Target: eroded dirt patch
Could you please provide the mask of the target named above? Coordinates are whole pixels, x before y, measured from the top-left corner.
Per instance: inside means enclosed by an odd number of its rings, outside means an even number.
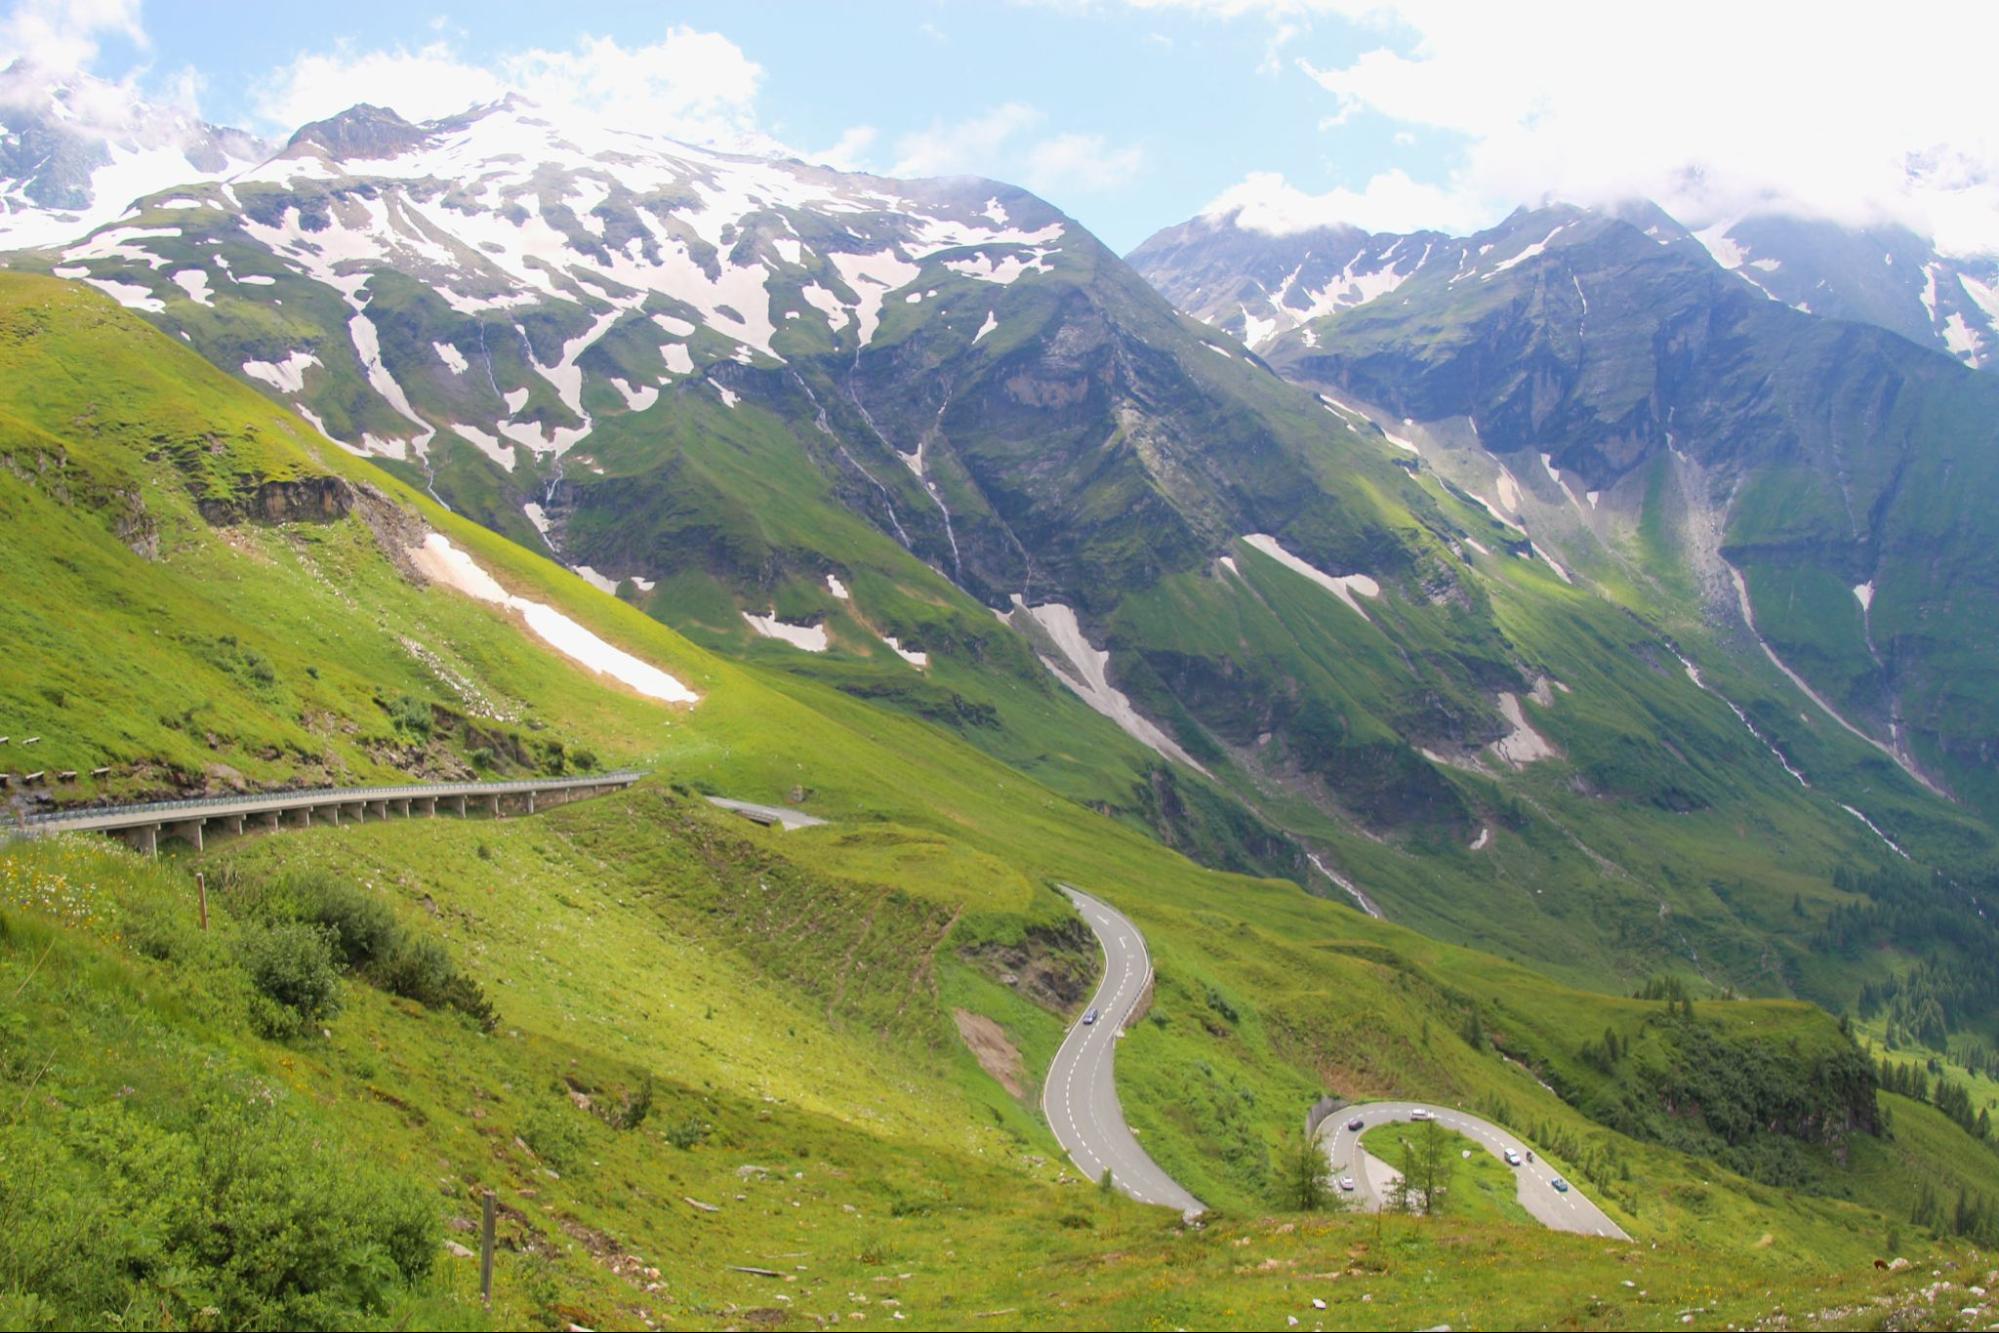
[[[1023,1064],[1019,1053],[998,1023],[988,1017],[955,1007],[953,1018],[961,1037],[975,1056],[982,1069],[1015,1098],[1023,1094]]]

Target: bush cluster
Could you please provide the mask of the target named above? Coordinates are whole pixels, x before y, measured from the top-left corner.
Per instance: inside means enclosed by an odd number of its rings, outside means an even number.
[[[433,1009],[458,1011],[489,1031],[498,1018],[478,983],[458,969],[441,942],[403,928],[387,904],[345,880],[325,872],[306,871],[251,888],[242,894],[247,917],[242,936],[242,958],[257,993],[253,1014],[266,1036],[300,1036],[338,1011],[338,977],[342,968],[389,992]]]
[[[256,1080],[201,1074],[184,1093],[135,1109],[114,1100],[0,1127],[0,1215],[8,1219],[7,1243],[0,1246],[0,1327],[76,1328],[78,1319],[113,1319],[126,1328],[345,1328],[374,1325],[434,1263],[438,1222],[435,1205],[418,1183],[360,1164],[295,1114],[282,1096]]]

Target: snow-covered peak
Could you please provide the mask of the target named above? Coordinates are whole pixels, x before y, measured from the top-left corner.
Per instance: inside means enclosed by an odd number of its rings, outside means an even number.
[[[0,69],[0,250],[40,247],[70,240],[123,214],[135,199],[173,185],[220,179],[264,158],[269,147],[244,132],[206,124],[174,108],[135,101],[127,88],[85,75],[55,77],[23,60]]]
[[[1778,214],[1753,214],[1721,219],[1693,234],[1717,263],[1769,298],[1809,313],[1875,324],[1947,353],[1976,369],[1999,367],[1999,261],[1941,255],[1927,239],[1898,226],[1859,228]]]
[[[571,468],[603,470],[591,453],[600,426],[693,390],[730,410],[753,403],[737,376],[747,367],[786,374],[797,358],[854,354],[888,330],[959,313],[967,342],[1012,285],[1046,280],[1061,262],[1070,224],[1050,206],[1019,189],[972,179],[898,181],[696,146],[507,99],[420,124],[367,104],[301,128],[279,152],[222,180],[167,189],[57,252],[56,275],[81,280],[181,331],[208,356],[282,398],[343,446],[431,467],[433,449],[476,450],[530,500],[537,476],[550,488]],[[559,519],[537,498],[527,520],[551,543],[561,541]]]

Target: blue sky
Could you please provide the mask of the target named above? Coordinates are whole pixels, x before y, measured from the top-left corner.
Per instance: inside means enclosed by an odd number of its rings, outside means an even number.
[[[1988,0],[1917,0],[1830,8],[1801,23],[1794,6],[1747,0],[1688,0],[1644,9],[1584,0],[881,0],[864,3],[398,3],[364,0],[289,9],[194,0],[0,0],[0,63],[25,54],[41,65],[129,83],[132,92],[197,104],[203,117],[275,134],[363,99],[391,105],[415,119],[449,113],[504,88],[678,137],[787,149],[837,165],[894,174],[985,174],[1035,188],[1121,250],[1224,199],[1246,224],[1279,231],[1339,220],[1376,230],[1471,229],[1546,197],[1587,204],[1648,195],[1695,227],[1758,211],[1786,211],[1851,223],[1905,222],[1952,250],[1999,253],[1999,134],[1992,129],[1989,52],[1999,48],[1999,7]]]

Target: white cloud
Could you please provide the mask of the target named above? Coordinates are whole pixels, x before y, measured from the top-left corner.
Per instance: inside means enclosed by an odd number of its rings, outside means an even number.
[[[387,106],[411,121],[431,120],[504,95],[505,85],[490,71],[465,63],[441,41],[421,48],[358,52],[343,47],[332,52],[300,55],[256,88],[255,107],[260,119],[280,132],[335,115],[359,102]]]
[[[475,63],[442,39],[420,47],[362,51],[347,47],[299,56],[256,89],[257,112],[274,128],[287,129],[336,114],[357,102],[374,102],[414,121],[434,119],[516,91],[553,112],[568,111],[677,138],[746,149],[775,147],[755,129],[754,105],[763,70],[726,36],[676,26],[655,42],[629,48],[610,38],[585,36],[569,49],[532,48],[503,54],[489,62]]]
[[[1072,131],[1035,135],[1046,119],[1041,109],[1013,101],[961,120],[933,122],[930,128],[898,136],[886,174],[897,177],[976,175],[1016,181],[1044,194],[1084,192],[1126,184],[1145,167],[1145,155],[1139,146],[1114,144],[1101,134]]]
[[[848,127],[833,144],[822,150],[804,154],[805,160],[826,165],[842,171],[865,171],[870,170],[868,152],[879,137],[877,128],[867,125]]]
[[[143,120],[144,100],[139,88],[140,70],[117,82],[92,74],[107,39],[121,39],[142,50],[149,44],[140,20],[138,0],[19,0],[0,19],[0,104],[42,110],[59,94],[65,118],[76,131],[107,138],[127,135]],[[178,106],[191,86],[192,73],[187,71],[173,80],[169,105]]]
[[[1475,203],[1446,188],[1414,181],[1398,169],[1374,176],[1361,191],[1342,188],[1314,196],[1291,186],[1279,172],[1256,172],[1215,199],[1202,211],[1210,217],[1236,213],[1237,224],[1246,228],[1276,234],[1288,234],[1320,227],[1354,226],[1371,232],[1404,232],[1429,228],[1457,232],[1473,230],[1489,221]]]
[[[1062,133],[1042,139],[1029,148],[1026,155],[1026,184],[1041,193],[1089,191],[1116,187],[1131,181],[1145,165],[1143,151],[1135,146],[1113,146],[1100,134]]]
[[[86,71],[95,63],[105,37],[122,37],[138,47],[148,43],[140,20],[138,0],[18,0],[0,21],[0,68],[20,59],[58,76]]]
[[[1900,221],[1932,235],[1945,248],[1999,250],[1999,139],[1993,131],[1990,53],[1999,42],[1999,6],[1953,0],[1871,19],[1728,0],[1687,0],[1652,18],[1637,19],[1627,7],[1563,0],[1527,5],[1466,4],[1450,0],[1386,0],[1364,14],[1367,23],[1414,37],[1377,47],[1340,66],[1302,68],[1336,98],[1343,117],[1370,112],[1402,125],[1431,127],[1464,136],[1464,150],[1438,202],[1449,210],[1495,216],[1515,204],[1553,197],[1591,204],[1644,194],[1695,226],[1753,209],[1793,211],[1855,225]]]
[[[1009,102],[969,118],[953,122],[936,121],[927,129],[898,136],[895,149],[896,156],[887,174],[899,177],[915,177],[991,173],[995,159],[1018,137],[1041,122],[1044,113],[1024,103]]]

